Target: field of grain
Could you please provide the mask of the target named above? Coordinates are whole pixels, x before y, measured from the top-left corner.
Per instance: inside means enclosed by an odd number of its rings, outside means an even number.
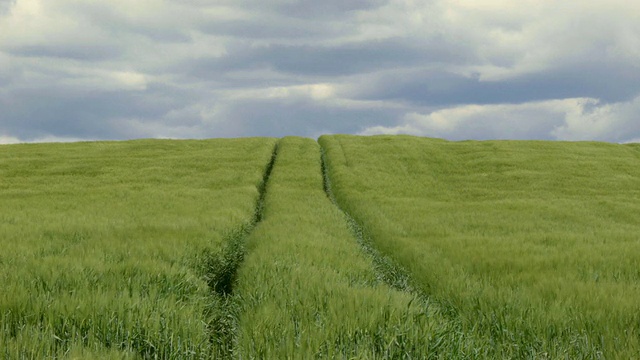
[[[285,138],[279,141],[277,157],[267,186],[264,217],[247,240],[247,256],[240,269],[236,291],[240,305],[237,351],[237,358],[283,359],[344,358],[380,359],[385,358],[420,358],[441,353],[459,354],[471,347],[459,334],[454,327],[412,294],[391,288],[373,272],[372,259],[365,255],[350,230],[345,216],[329,199],[323,189],[320,148],[315,140],[300,138]]]
[[[212,267],[226,240],[252,221],[264,170],[271,156],[274,139],[235,139],[231,140],[180,141],[154,140],[65,144],[32,144],[0,146],[0,359],[84,358],[151,358],[174,359],[207,358],[215,354],[215,322],[220,318],[218,302],[208,283],[215,278]]]
[[[0,359],[305,359],[316,358],[361,359],[640,358],[640,146],[587,142],[508,141],[456,142],[406,136],[359,136],[330,135],[317,140],[296,137],[196,140],[147,140],[58,144],[0,145]]]
[[[458,142],[403,136],[356,137],[352,136],[322,136],[319,141],[326,153],[328,171],[338,203],[366,229],[374,247],[391,258],[410,273],[412,283],[439,305],[449,317],[463,322],[465,333],[484,340],[489,357],[524,358],[638,358],[640,354],[640,223],[640,150],[639,146],[586,142],[500,141]]]

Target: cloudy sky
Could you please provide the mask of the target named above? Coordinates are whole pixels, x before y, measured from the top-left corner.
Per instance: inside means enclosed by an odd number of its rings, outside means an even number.
[[[89,139],[188,138],[297,135],[315,137],[323,133],[390,134],[402,133],[450,139],[523,139],[600,140],[617,142],[640,141],[640,2],[625,0],[516,0],[85,0],[0,0],[0,143]]]

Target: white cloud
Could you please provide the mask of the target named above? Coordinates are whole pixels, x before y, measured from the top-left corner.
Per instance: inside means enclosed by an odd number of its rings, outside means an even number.
[[[313,83],[310,84],[270,87],[251,89],[230,90],[222,93],[229,99],[240,99],[244,100],[257,99],[281,99],[287,102],[309,100],[321,102],[335,98],[336,94],[336,86],[328,83]]]
[[[93,91],[114,91],[118,90],[131,91],[141,91],[146,90],[148,83],[147,76],[138,72],[128,71],[113,71],[97,69],[96,70],[88,69],[74,69],[73,74],[62,79],[59,84],[75,90],[82,89]]]
[[[13,87],[17,89],[32,88],[44,89],[48,88],[57,89],[57,91],[81,92],[90,91],[144,91],[151,80],[151,76],[135,71],[112,69],[114,66],[96,67],[82,61],[70,60],[61,60],[53,62],[45,58],[24,58],[20,62],[8,60],[8,67],[13,70],[8,76],[13,80]],[[0,57],[0,64],[4,61]]]
[[[0,135],[0,144],[16,144],[21,142],[19,138],[8,136]]]
[[[508,0],[453,0],[423,1],[391,0],[384,7],[361,13],[360,35],[365,38],[409,38],[419,44],[435,37],[444,40],[450,48],[467,47],[475,56],[474,62],[449,68],[467,74],[477,73],[483,80],[497,80],[540,71],[566,63],[575,63],[598,60],[609,60],[640,61],[640,46],[636,46],[640,40],[640,3],[625,0],[565,2],[550,0],[525,0],[516,2]]]
[[[158,119],[158,121],[138,119],[124,118],[122,119],[114,120],[115,124],[121,127],[124,133],[128,133],[130,138],[163,138],[168,139],[191,138],[200,138],[199,134],[202,134],[202,129],[198,124],[166,123]]]
[[[473,138],[473,134],[482,138],[534,138],[540,135],[540,126],[552,127],[558,123],[558,115],[571,108],[580,100],[572,99],[515,105],[508,104],[492,105],[466,105],[443,109],[427,113],[412,112],[405,115],[401,125],[390,127],[373,127],[365,129],[360,133],[364,135],[383,134],[407,134],[448,138]]]
[[[32,143],[59,143],[74,142],[83,141],[94,140],[92,139],[83,138],[69,137],[62,137],[54,136],[48,135],[50,136],[39,137],[35,139],[27,141],[27,142]]]
[[[551,133],[555,138],[565,140],[580,140],[599,139],[613,141],[629,141],[630,136],[636,136],[640,134],[640,96],[631,101],[608,104],[600,104],[596,99],[589,99],[570,109],[566,112],[564,124],[554,129]]]
[[[84,139],[80,138],[66,137],[46,136],[28,140],[23,140],[16,137],[0,135],[0,144],[9,144],[32,143],[47,143],[76,142],[81,141],[92,140],[90,139]]]
[[[0,17],[0,49],[6,49],[14,53],[45,55],[60,57],[70,56],[77,57],[90,57],[92,51],[118,41],[108,33],[86,18],[76,16],[72,13],[63,11],[64,7],[68,2],[60,1],[21,0],[16,2],[7,16]]]
[[[585,140],[594,139],[608,141],[629,141],[630,137],[640,134],[640,96],[632,101],[612,104],[600,104],[598,100],[589,98],[578,98],[519,104],[477,105],[467,105],[439,110],[424,114],[413,112],[405,115],[402,124],[388,127],[375,126],[364,129],[360,135],[389,134],[405,134],[458,139],[532,139]]]

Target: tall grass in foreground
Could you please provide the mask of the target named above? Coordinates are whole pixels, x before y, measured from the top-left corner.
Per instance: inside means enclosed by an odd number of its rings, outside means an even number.
[[[335,195],[342,207],[362,224],[372,236],[375,247],[409,270],[416,285],[438,302],[451,319],[460,319],[467,334],[483,340],[490,357],[521,358],[639,358],[640,352],[640,148],[636,146],[586,142],[581,143],[516,141],[456,142],[403,136],[389,137],[322,136],[319,141],[327,152],[328,168]]]
[[[376,358],[448,358],[471,353],[473,349],[451,322],[443,322],[441,317],[412,295],[395,290],[382,283],[373,272],[371,259],[365,256],[350,232],[343,214],[327,197],[323,189],[319,146],[314,140],[299,138],[283,138],[278,145],[278,154],[267,188],[263,219],[247,240],[247,256],[239,271],[236,293],[241,307],[236,356],[245,359]]]
[[[69,358],[209,358],[213,352],[211,320],[216,310],[216,300],[206,282],[208,258],[220,252],[224,237],[252,219],[258,194],[257,188],[274,145],[273,139],[238,139],[232,140],[178,141],[157,140],[0,146],[0,359]]]

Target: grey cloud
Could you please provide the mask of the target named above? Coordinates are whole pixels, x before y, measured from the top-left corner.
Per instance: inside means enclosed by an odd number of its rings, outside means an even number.
[[[26,45],[10,47],[7,52],[11,54],[23,57],[48,57],[86,61],[98,61],[114,59],[118,58],[123,53],[123,49],[117,47],[104,44],[66,44],[62,45],[50,44],[39,44],[35,45]]]
[[[0,0],[0,15],[2,15],[8,13],[13,5],[14,5],[16,0]]]
[[[205,74],[217,75],[221,72],[245,69],[270,68],[282,73],[305,76],[343,76],[382,70],[390,68],[412,67],[416,64],[431,63],[446,63],[454,64],[468,62],[468,55],[461,52],[455,47],[449,48],[436,41],[421,47],[416,46],[404,39],[389,39],[382,41],[372,41],[332,46],[292,45],[274,45],[259,47],[241,46],[232,50],[228,55],[220,58],[198,59],[188,68],[197,76]]]
[[[608,102],[622,101],[631,99],[640,93],[640,69],[630,64],[594,63],[590,64],[578,64],[499,81],[481,81],[477,76],[469,77],[445,71],[427,71],[417,74],[401,75],[386,75],[372,84],[371,88],[364,88],[358,98],[382,100],[394,99],[419,105],[440,106],[449,106],[465,104],[476,104],[519,103],[546,100],[585,97],[596,98]]]
[[[296,19],[288,19],[261,17],[253,19],[214,21],[200,25],[198,29],[206,33],[218,35],[230,36],[240,39],[268,39],[283,40],[304,38],[307,39],[315,39],[319,41],[328,37],[336,36],[349,30],[350,25],[338,22],[332,23],[332,26],[327,26],[321,22],[315,21],[311,24],[307,21]]]
[[[98,29],[112,39],[118,39],[125,38],[129,43],[136,40],[135,36],[142,36],[154,41],[165,43],[180,42],[186,42],[190,40],[189,30],[192,22],[200,21],[197,9],[178,7],[179,11],[167,15],[168,9],[163,9],[163,5],[148,9],[148,13],[140,15],[130,14],[124,9],[111,5],[107,2],[77,2],[63,6],[64,11],[73,14],[73,18],[87,25],[89,31]]]
[[[586,9],[590,19],[604,17],[594,28],[582,24],[579,12],[555,12],[553,4],[536,3],[533,16],[519,6],[505,3],[499,9],[473,2],[427,1],[381,0],[329,1],[197,0],[124,3],[34,0],[30,3],[0,0],[0,139],[71,138],[112,139],[155,136],[190,137],[267,135],[280,136],[289,134],[311,136],[324,132],[364,133],[372,129],[437,133],[450,138],[595,138],[616,141],[636,131],[640,77],[637,22],[632,16],[638,5],[618,3]],[[485,81],[497,67],[501,67],[499,80]],[[464,108],[468,104],[487,105],[486,109]],[[579,105],[571,105],[576,98],[590,99]],[[463,125],[447,127],[448,119]],[[568,99],[561,107],[553,101]],[[578,8],[590,6],[582,3],[571,5]],[[19,11],[8,11],[13,3]],[[31,11],[29,4],[41,10]]]
[[[379,7],[387,2],[383,0],[352,0],[348,1],[340,0],[327,0],[323,1],[309,0],[303,0],[301,1],[289,2],[277,7],[280,13],[290,16],[294,16],[306,18],[330,17],[339,17],[348,16],[350,12],[361,10],[368,10]]]
[[[230,5],[231,9],[241,10],[245,15],[238,18],[208,20],[204,18],[196,25],[197,29],[209,34],[229,36],[240,41],[252,40],[271,41],[271,45],[293,43],[299,44],[303,42],[314,46],[327,41],[334,42],[342,37],[348,38],[358,34],[358,22],[354,18],[358,11],[372,10],[383,5],[389,1],[374,0],[340,1],[336,0],[320,1],[303,0],[291,2],[247,1],[237,1]]]
[[[311,0],[283,1],[277,0],[273,1],[255,0],[219,0],[217,4],[250,11],[258,15],[271,14],[276,14],[283,18],[289,18],[324,19],[329,18],[336,19],[340,19],[353,16],[354,11],[372,10],[390,2],[389,0],[333,0],[319,1]],[[189,0],[184,2],[196,7],[211,5],[211,1],[193,1]]]
[[[117,139],[136,137],[116,122],[120,119],[129,118],[150,121],[161,118],[172,109],[180,106],[189,101],[188,97],[184,94],[162,86],[152,86],[144,93],[134,93],[126,91],[109,91],[71,92],[53,87],[49,88],[16,90],[4,98],[11,100],[11,106],[5,109],[1,116],[2,130],[21,139],[29,140],[50,135],[58,137],[72,137],[96,139]]]
[[[392,125],[399,116],[398,110],[350,109],[327,105],[323,106],[307,101],[287,102],[276,100],[261,100],[259,101],[241,101],[234,104],[225,114],[225,121],[235,123],[239,132],[231,136],[274,136],[278,137],[283,135],[314,136],[324,133],[355,133],[375,124]]]

